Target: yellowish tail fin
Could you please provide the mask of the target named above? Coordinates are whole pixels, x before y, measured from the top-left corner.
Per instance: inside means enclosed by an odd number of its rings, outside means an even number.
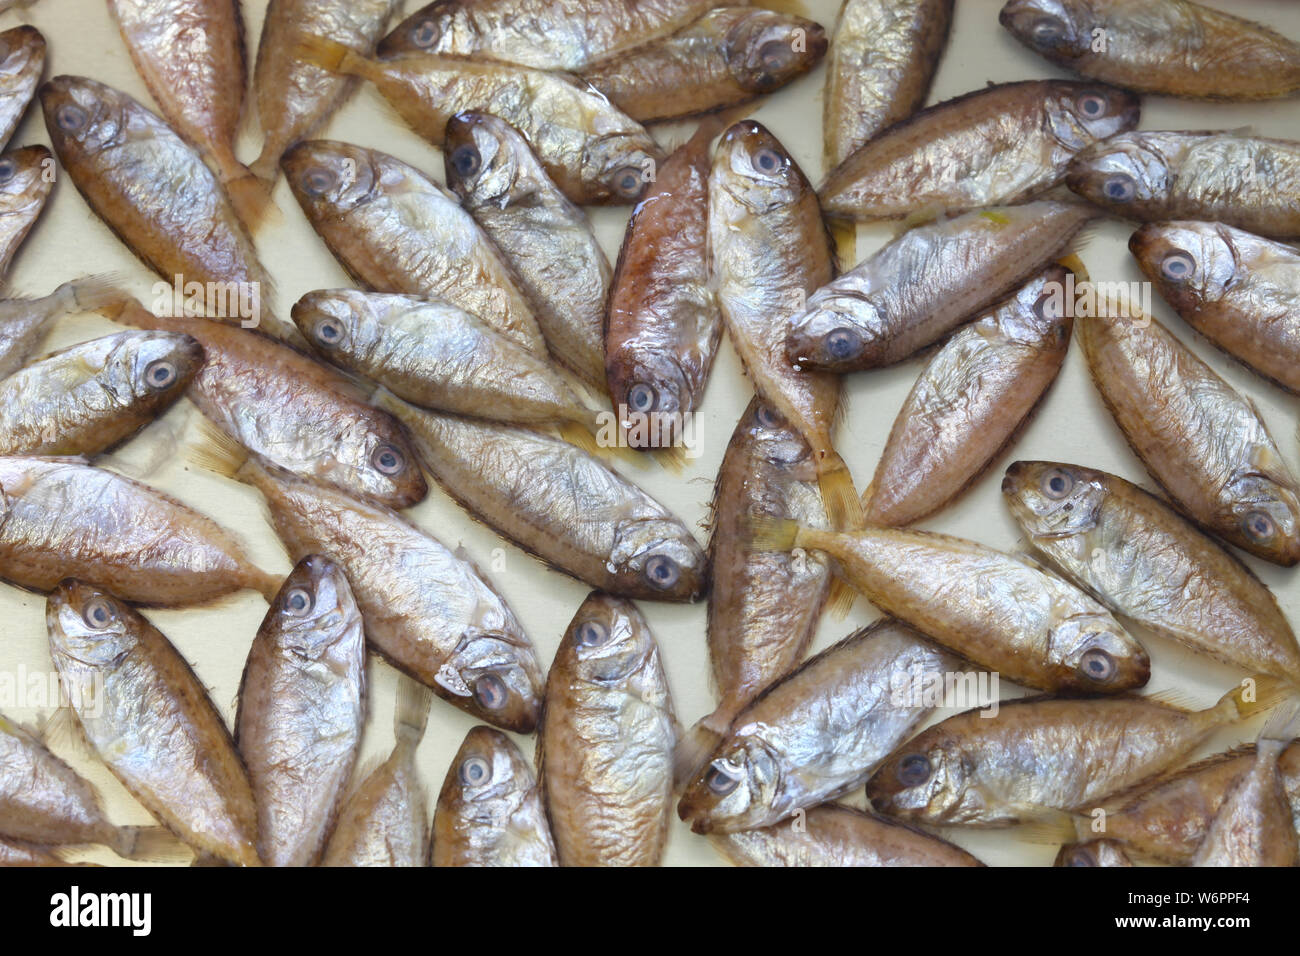
[[[118,840],[112,848],[117,855],[125,859],[154,862],[190,862],[194,852],[177,837],[165,828],[156,826],[149,827],[121,827],[118,831]]]
[[[1244,679],[1241,684],[1224,696],[1217,707],[1231,706],[1232,722],[1244,720],[1271,710],[1287,699],[1296,700],[1298,691],[1292,683],[1281,678],[1262,674]]]
[[[819,484],[825,507],[833,529],[837,531],[853,531],[863,527],[863,514],[861,502],[846,464],[836,452],[830,451],[819,467]]]
[[[78,279],[61,286],[58,292],[68,296],[69,309],[83,312],[98,311],[120,312],[126,303],[134,298],[121,287],[122,277],[114,272]]]
[[[751,551],[793,551],[796,547],[801,526],[794,520],[776,518],[770,516],[752,515],[747,518],[744,525],[744,546]]]
[[[187,449],[186,457],[195,464],[207,471],[229,478],[238,479],[241,471],[251,458],[251,454],[236,440],[205,417],[199,420],[199,435]]]
[[[837,576],[832,578],[830,590],[827,601],[827,610],[834,620],[839,621],[847,617],[851,611],[859,595],[857,591],[845,580]]]
[[[407,746],[413,750],[423,738],[433,697],[433,690],[408,675],[402,674],[399,679],[395,712],[395,733],[399,746]]]
[[[370,60],[345,45],[324,37],[314,36],[299,37],[292,52],[294,57],[332,72],[368,77],[373,75],[375,68]]]

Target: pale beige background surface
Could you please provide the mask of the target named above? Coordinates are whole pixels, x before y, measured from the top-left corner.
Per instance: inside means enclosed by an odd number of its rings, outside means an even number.
[[[923,526],[1014,550],[1019,537],[998,493],[1001,471],[1015,457],[1056,459],[1099,467],[1150,485],[1102,408],[1075,349],[1057,385],[1013,452],[958,503]],[[546,569],[473,522],[436,487],[411,515],[452,547],[461,544],[485,567],[520,616],[547,664],[588,587]],[[114,462],[210,514],[240,534],[263,567],[283,573],[290,565],[263,516],[263,505],[254,491],[202,472],[177,452],[155,469],[158,455],[196,435],[195,413],[185,402],[112,458]],[[78,274],[116,272],[142,298],[156,280],[108,231],[64,178],[10,274],[10,294],[42,295]],[[42,0],[36,7],[0,17],[0,29],[27,19],[45,33],[51,49],[47,75],[78,72],[118,87],[152,105],[111,23],[103,0]],[[245,653],[266,608],[262,598],[248,592],[212,607],[149,614],[191,661],[224,714],[231,718]],[[630,474],[705,537],[700,527],[726,442],[751,393],[730,347],[724,344],[705,402],[700,427],[702,455],[680,476],[649,467]],[[1066,75],[1016,43],[997,23],[998,0],[959,0],[951,43],[939,70],[931,101],[943,100],[991,82]],[[275,197],[283,215],[257,238],[263,260],[277,284],[273,305],[280,316],[306,291],[349,284],[281,182]],[[838,443],[861,488],[868,482],[893,419],[921,366],[913,363],[848,379],[849,412]],[[713,708],[704,635],[705,605],[686,607],[643,602],[642,606],[661,644],[680,718],[687,725]],[[1141,126],[1149,129],[1250,128],[1262,135],[1300,139],[1300,100],[1254,105],[1210,105],[1148,97]],[[402,126],[372,89],[362,89],[323,134],[391,152],[442,179],[442,155]],[[815,181],[821,177],[821,69],[766,101],[753,115],[772,128]],[[0,671],[10,674],[50,671],[41,597],[0,584]],[[1157,298],[1155,313],[1225,377],[1258,403],[1286,456],[1297,466],[1296,402],[1194,337]],[[1150,690],[1182,689],[1197,704],[1210,705],[1239,675],[1153,639],[1147,642],[1154,661]],[[472,718],[437,700],[418,758],[432,800]],[[1127,252],[1128,225],[1109,221],[1094,231],[1081,254],[1095,280],[1140,280]],[[1049,864],[1056,848],[1027,844],[1013,831],[954,834],[953,838],[991,864]],[[372,713],[363,760],[379,759],[391,749],[395,673],[381,662],[372,663]],[[60,741],[55,747],[98,785],[114,822],[145,824],[150,818],[103,768]],[[1300,39],[1300,4],[1277,0],[1220,0],[1216,5],[1266,22],[1292,37]],[[678,866],[720,862],[709,845],[675,822],[665,862]],[[1300,573],[1247,560],[1275,591],[1292,620],[1300,622]],[[115,330],[111,323],[90,316],[64,319],[48,341],[49,350]],[[825,620],[816,645],[822,648],[878,616],[861,600],[847,621]],[[627,210],[601,210],[592,217],[611,258],[618,252]],[[39,108],[33,108],[11,144],[49,143]],[[863,258],[891,236],[890,227],[862,229],[857,253]],[[265,0],[245,0],[245,18],[252,47],[260,32]],[[830,28],[838,8],[837,0],[807,0],[805,11]],[[248,161],[259,151],[255,117],[250,117],[239,152]],[[1213,750],[1253,735],[1246,729],[1215,738]],[[664,143],[679,143],[688,127],[660,129]],[[8,716],[34,724],[37,711],[18,707]],[[83,858],[115,862],[107,851],[89,851]],[[532,739],[518,739],[531,752]]]

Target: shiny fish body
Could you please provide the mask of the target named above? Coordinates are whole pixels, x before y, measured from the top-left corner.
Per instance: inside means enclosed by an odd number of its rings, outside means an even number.
[[[11,375],[22,367],[56,320],[64,316],[96,309],[119,303],[124,295],[104,279],[92,277],[62,284],[52,294],[36,299],[9,298],[0,300],[0,378]]]
[[[414,168],[381,152],[329,141],[308,141],[290,149],[282,161],[290,186],[314,228],[347,271],[362,284],[376,291],[417,295],[440,299],[469,311],[539,355],[546,355],[546,345],[534,316],[500,254],[453,195]]]
[[[1231,789],[1215,815],[1191,863],[1194,867],[1292,867],[1300,865],[1300,845],[1279,762],[1280,757],[1287,745],[1287,740],[1269,739],[1267,726],[1258,743],[1252,764]]]
[[[1096,839],[1085,842],[1063,845],[1052,865],[1059,867],[1132,867],[1133,863],[1128,857],[1124,844],[1115,840],[1103,839]]]
[[[902,526],[914,523],[944,507],[980,476],[1015,436],[1055,380],[1067,352],[1073,323],[1072,316],[1056,314],[1051,301],[1051,287],[1063,288],[1067,272],[1055,265],[1018,290],[1014,297],[957,333],[929,361],[897,416],[863,505],[865,520],[872,525]]]
[[[866,793],[876,810],[914,822],[938,825],[1005,826],[1043,817],[1044,811],[1091,812],[1103,799],[1176,767],[1216,731],[1267,707],[1262,680],[1257,705],[1243,702],[1244,688],[1235,688],[1209,709],[1189,712],[1152,699],[1128,696],[1083,700],[1032,698],[1003,702],[995,719],[972,709],[930,727],[898,749],[867,782]]]
[[[204,361],[202,346],[188,335],[166,332],[125,332],[92,340],[56,353],[0,380],[0,455],[94,455],[125,440],[163,412],[183,392]]]
[[[1230,386],[1157,321],[1145,317],[1140,324],[1112,317],[1089,317],[1077,323],[1079,341],[1100,394],[1130,446],[1156,480],[1193,519],[1227,541],[1273,563],[1290,566],[1300,561],[1300,488],[1253,404]]]
[[[773,825],[795,813],[840,797],[862,785],[874,767],[921,724],[932,710],[920,698],[924,678],[958,671],[963,663],[900,622],[885,619],[828,649],[770,687],[738,713],[708,763],[684,791],[677,813],[698,833],[729,832]]]
[[[605,302],[613,272],[584,212],[567,199],[547,174],[520,133],[500,118],[482,113],[467,113],[454,117],[447,126],[445,151],[447,184],[511,265],[520,289],[530,303],[553,356],[599,392],[604,386],[603,327]]]
[[[482,58],[552,70],[577,70],[596,59],[643,44],[687,26],[718,4],[714,0],[503,0],[439,0],[418,9],[399,24],[382,42],[378,52],[384,57],[403,52],[424,51]]]
[[[1117,215],[1144,221],[1188,219],[1220,222],[1273,238],[1300,237],[1300,142],[1245,136],[1231,132],[1140,131],[1123,133],[1081,152],[1070,165],[1065,181],[1071,190]]]
[[[666,841],[672,794],[672,751],[676,741],[676,721],[658,647],[641,613],[629,601],[597,593],[590,594],[571,622],[548,674],[545,711],[539,739],[539,773],[560,864],[564,866],[653,866],[660,862]]]
[[[1002,488],[1012,512],[1032,547],[1118,614],[1141,623],[1147,629],[1251,673],[1267,673],[1300,683],[1300,645],[1272,593],[1241,563],[1165,503],[1120,478],[1087,468],[1044,462],[1017,462],[1008,469]]]
[[[0,33],[0,150],[6,145],[22,118],[36,91],[46,61],[46,43],[44,37],[34,26],[22,25]]]
[[[829,804],[812,808],[800,822],[781,822],[771,827],[714,836],[711,842],[724,857],[737,866],[782,867],[975,867],[984,865],[964,850],[939,838],[842,805]]]
[[[64,578],[78,577],[110,589],[125,600],[144,605],[179,606],[204,603],[244,588],[254,588],[270,598],[278,588],[278,579],[255,567],[234,537],[210,519],[169,496],[114,473],[68,459],[0,457],[0,491],[5,509],[0,517],[0,577],[26,588],[49,592]]]
[[[258,48],[254,79],[257,107],[264,138],[261,154],[249,168],[263,180],[274,181],[279,172],[279,160],[287,149],[313,134],[345,100],[355,83],[297,58],[294,47],[306,36],[321,36],[346,45],[364,55],[373,53],[394,10],[400,6],[399,0],[271,0],[267,7]]]
[[[551,178],[571,201],[584,205],[633,203],[642,196],[664,154],[643,126],[625,115],[593,88],[575,77],[494,62],[419,53],[399,54],[389,59],[368,58],[328,41],[312,40],[309,61],[343,74],[360,76],[371,82],[414,131],[437,147],[444,147],[449,120],[468,110],[495,115],[514,126],[526,139]]]
[[[596,412],[587,406],[556,367],[471,314],[448,303],[414,296],[344,290],[310,292],[294,306],[292,317],[308,343],[327,361],[384,385],[398,397],[424,408],[527,425],[574,423],[593,428]]]
[[[1013,205],[1045,191],[1064,179],[1068,163],[1085,147],[1137,125],[1140,108],[1134,95],[1104,85],[1040,80],[995,85],[931,107],[893,126],[858,149],[830,173],[820,192],[824,210],[829,217],[862,221],[903,217],[918,212],[962,212],[991,205]]]
[[[967,659],[1027,687],[1066,693],[1115,693],[1146,684],[1151,664],[1144,650],[1100,604],[1064,580],[1015,555],[1004,554],[972,541],[926,532],[871,527],[852,533],[821,532],[801,527],[782,534],[781,549],[821,549],[834,559],[843,577],[874,604]]]
[[[1202,99],[1249,100],[1285,96],[1300,89],[1300,45],[1259,24],[1201,4],[1177,0],[1009,0],[1000,13],[1001,24],[1021,42],[1050,61],[1082,75],[1136,91]],[[1104,35],[1104,47],[1095,41]]]
[[[1081,204],[1041,202],[1019,206],[983,210],[909,230],[861,264],[811,295],[805,311],[790,322],[786,344],[787,358],[800,366],[841,373],[893,364],[940,339],[960,323],[995,304],[1058,257],[1095,214]],[[1065,307],[1064,288],[1057,291],[1056,302]]]
[[[228,436],[279,467],[398,508],[410,507],[427,496],[427,485],[416,463],[414,451],[397,421],[355,396],[353,387],[335,371],[266,336],[202,318],[158,318],[133,302],[121,316],[121,321],[149,328],[164,328],[185,332],[203,345],[206,360],[187,392],[200,411]]]
[[[558,865],[554,843],[532,769],[509,737],[488,727],[476,727],[470,731],[448,770],[434,815],[431,865],[437,867],[552,867]]]
[[[1300,393],[1300,255],[1294,248],[1224,224],[1183,222],[1145,224],[1130,238],[1129,247],[1141,268],[1167,302],[1200,333],[1251,368],[1293,392]]]
[[[286,579],[250,647],[240,687],[234,739],[247,768],[258,810],[258,849],[267,866],[311,866],[319,859],[340,809],[360,746],[366,708],[366,650],[362,620],[343,571],[328,559],[313,555],[300,562]]]
[[[81,582],[68,580],[49,596],[47,616],[51,655],[78,722],[90,746],[135,798],[181,839],[198,851],[238,865],[260,866],[257,850],[257,813],[245,769],[224,722],[196,675],[171,643],[141,615],[110,594]]]
[[[830,46],[824,101],[825,160],[828,169],[833,169],[874,136],[923,107],[950,29],[955,0],[847,0],[841,11]]]
[[[36,145],[17,149],[0,156],[0,280],[4,277],[19,249],[44,209],[54,183],[53,158],[45,146]]]
[[[540,706],[541,670],[532,645],[510,608],[472,562],[455,554],[394,511],[250,460],[238,471],[238,477],[258,488],[267,499],[276,530],[294,560],[319,553],[343,567],[364,620],[368,641],[391,662],[448,701],[484,721],[525,734],[534,728]]]
[[[777,90],[811,70],[825,55],[828,43],[824,27],[812,21],[756,7],[728,6],[712,10],[694,23],[672,35],[583,68],[582,76],[631,118],[643,123],[660,122],[736,106]]]
[[[380,396],[379,405],[401,419],[412,433],[424,464],[447,492],[473,516],[547,563],[595,587],[626,597],[673,601],[694,601],[702,595],[707,585],[707,556],[683,523],[650,496],[589,453],[565,441],[527,429],[422,411],[388,396]]]

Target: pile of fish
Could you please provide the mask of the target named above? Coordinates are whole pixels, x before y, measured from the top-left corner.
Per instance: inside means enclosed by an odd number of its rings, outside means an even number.
[[[1253,403],[1150,315],[1080,305],[1089,277],[1075,246],[1102,216],[1138,221],[1131,253],[1174,313],[1274,386],[1300,393],[1300,216],[1300,143],[1229,131],[1140,130],[1140,94],[1238,101],[1300,95],[1300,42],[1190,0],[1009,0],[999,17],[1010,36],[1078,77],[1002,82],[926,107],[948,38],[954,0],[847,0],[833,27],[735,0],[438,0],[398,21],[397,0],[269,0],[250,83],[265,147],[248,166],[234,152],[249,81],[238,0],[109,0],[124,46],[158,110],[88,76],[43,77],[47,41],[30,25],[0,33],[0,145],[38,96],[51,143],[0,155],[0,276],[40,216],[59,168],[114,235],[165,281],[249,292],[239,309],[156,314],[108,277],[75,278],[44,298],[0,300],[0,579],[47,596],[48,649],[77,735],[158,824],[141,829],[108,820],[95,790],[35,732],[0,716],[0,864],[62,865],[66,848],[99,843],[124,858],[251,866],[652,866],[662,861],[674,811],[732,863],[774,866],[981,866],[948,828],[1008,827],[1061,845],[1058,866],[1300,864],[1300,645],[1277,600],[1239,555],[1290,568],[1300,562],[1300,482]],[[1000,486],[1028,549],[1017,554],[912,526],[953,503],[1007,452],[1056,380],[1074,340],[1114,425],[1161,493],[1081,463],[1016,460]],[[255,564],[237,533],[103,458],[183,399],[198,411],[198,464],[257,490],[294,569],[283,579]],[[518,613],[475,560],[404,513],[431,494],[430,482],[512,545],[589,587],[547,669]],[[715,477],[708,545],[627,474],[676,466],[726,333],[754,390]],[[249,646],[232,727],[182,654],[141,608],[191,608],[250,588],[270,605]],[[278,313],[254,237],[273,209],[278,177],[356,287],[313,291]],[[859,488],[836,447],[843,377],[915,359],[921,368],[868,483]],[[636,601],[705,601],[716,709],[679,723],[660,647]],[[745,114],[825,60],[824,177],[816,188],[775,133]],[[441,177],[366,145],[316,137],[361,82],[445,157]],[[1152,675],[1149,641],[1174,641],[1241,674],[1210,707],[1141,691]],[[416,752],[438,717],[434,696],[475,717],[429,814]],[[390,758],[359,768],[372,652],[401,672]],[[924,687],[951,674],[1000,678],[1039,693],[930,721],[941,702]],[[81,311],[107,315],[122,330],[42,357],[39,347],[56,320]],[[901,220],[895,239],[841,271],[835,238],[876,220]],[[809,658],[812,637],[862,596],[886,616]],[[583,206],[631,206],[618,259],[605,257]],[[1255,719],[1257,745],[1191,762],[1217,731]],[[674,150],[656,123],[696,122]],[[535,734],[535,762],[512,735]]]

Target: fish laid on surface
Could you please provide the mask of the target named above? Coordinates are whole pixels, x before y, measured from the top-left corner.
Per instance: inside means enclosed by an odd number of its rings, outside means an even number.
[[[366,710],[366,648],[361,616],[343,571],[330,560],[314,554],[303,559],[286,578],[252,643],[241,681],[234,739],[247,769],[258,812],[258,853],[267,866],[309,866],[317,863],[337,818],[361,743]]]
[[[1241,395],[1156,320],[1145,317],[1139,320],[1097,315],[1077,321],[1077,335],[1097,389],[1124,437],[1152,476],[1193,519],[1213,533],[1263,559],[1288,567],[1300,562],[1300,486],[1252,402]]]
[[[40,144],[14,150],[0,156],[0,280],[4,277],[19,249],[43,211],[55,182],[54,161],[49,150]]]
[[[180,332],[121,332],[69,347],[0,379],[0,455],[93,456],[124,441],[154,419],[179,398],[204,362],[203,349],[195,339]]]
[[[46,54],[46,42],[42,34],[34,27],[25,24],[0,33],[0,150],[6,145],[22,118],[35,93],[45,66]]]
[[[248,867],[260,865],[257,849],[257,812],[246,771],[225,724],[198,677],[167,638],[135,610],[105,591],[76,580],[66,580],[51,593],[46,607],[51,656],[78,724],[91,748],[141,804],[195,851]]]
[[[695,601],[706,591],[708,558],[684,523],[646,493],[591,454],[563,440],[530,429],[423,411],[385,394],[376,403],[402,421],[414,437],[422,461],[442,487],[474,517],[549,564],[590,585],[622,596],[654,600]]]
[[[1000,13],[1001,24],[1021,42],[1050,61],[1082,75],[1139,92],[1216,100],[1251,100],[1285,96],[1300,90],[1300,45],[1266,27],[1230,13],[1187,0],[1009,0]]]
[[[788,360],[800,367],[843,373],[893,364],[938,341],[958,325],[995,304],[1062,255],[1081,229],[1096,217],[1086,206],[1048,201],[982,210],[908,230],[855,268],[821,288],[807,300],[807,308],[790,322],[785,347]],[[1065,312],[1065,289],[1058,287],[1055,298]]]
[[[876,810],[914,822],[941,825],[1000,826],[1053,819],[1063,812],[1090,813],[1104,799],[1177,767],[1218,730],[1270,709],[1292,692],[1283,681],[1262,677],[1243,682],[1209,708],[1192,711],[1151,698],[1126,695],[1095,699],[1028,698],[1003,702],[995,718],[972,709],[931,726],[896,751],[867,782],[866,793]]]
[[[936,105],[894,125],[859,148],[830,173],[820,191],[824,213],[833,218],[863,221],[905,217],[921,212],[962,212],[991,205],[1009,205],[1024,201],[1061,183],[1071,160],[1086,147],[1137,126],[1140,109],[1135,95],[1106,85],[1047,80],[1034,80],[994,85]]]
[[[923,107],[950,31],[954,0],[848,0],[842,7],[831,41],[824,98],[824,143],[826,167],[832,170],[881,131],[907,118]]]
[[[238,541],[214,521],[160,491],[76,459],[13,457],[0,459],[0,489],[5,509],[0,519],[0,578],[33,590],[50,592],[65,578],[76,577],[104,587],[132,603],[170,607],[204,603],[248,587],[269,598],[277,592],[280,579],[255,567]]]
[[[70,863],[63,859],[57,849],[25,843],[0,837],[0,868],[11,867],[62,867],[83,865]]]
[[[1245,566],[1166,503],[1121,478],[1096,470],[1068,464],[1020,461],[1009,467],[1001,489],[1030,546],[1115,612],[1153,632],[1252,673],[1262,672],[1300,683],[1300,646],[1275,597]]]
[[[923,699],[924,681],[959,671],[964,663],[901,622],[885,619],[829,648],[769,687],[736,715],[708,762],[684,790],[677,813],[698,833],[729,832],[771,826],[798,812],[844,796],[864,783],[878,762],[885,758],[927,718],[934,706]]]
[[[900,410],[880,458],[874,478],[863,499],[864,518],[868,524],[905,527],[943,508],[976,480],[1016,436],[1056,378],[1064,362],[1074,321],[1061,294],[1068,273],[1055,265],[1024,285],[1011,299],[958,332],[929,361]]]
[[[1220,222],[1266,236],[1285,239],[1300,236],[1300,142],[1248,136],[1233,132],[1126,131],[1079,153],[1070,164],[1065,180],[1071,190],[1115,215],[1145,221],[1190,219]]]
[[[120,305],[125,295],[111,279],[100,277],[88,277],[62,284],[49,295],[35,299],[14,298],[0,299],[0,377],[7,377],[20,369],[27,361],[56,320],[65,316]]]
[[[548,674],[545,707],[539,734],[537,757],[543,796],[561,866],[654,866],[661,861],[668,833],[673,781],[672,756],[677,737],[677,725],[659,649],[642,613],[628,600],[593,592],[578,610],[568,628]]]
[[[751,547],[760,550],[814,549],[826,552],[836,563],[836,572],[881,610],[900,619],[970,661],[1025,686],[1061,693],[1116,693],[1146,684],[1151,665],[1145,651],[1102,605],[1066,581],[1020,557],[995,550],[975,542],[929,532],[872,527],[849,533],[822,531],[801,526],[796,521],[750,518]]]
[[[1237,359],[1291,391],[1300,393],[1300,255],[1294,248],[1224,224],[1186,221],[1144,224],[1129,240],[1129,247],[1139,265],[1163,297],[1191,326]]]
[[[1053,865],[1059,867],[1132,867],[1133,865],[1127,854],[1125,845],[1118,841],[1106,839],[1096,839],[1083,842],[1063,845],[1056,858]]]
[[[480,726],[471,730],[452,761],[439,796],[433,822],[431,865],[437,867],[551,867],[559,865],[547,817],[532,769],[513,742],[497,730]]]
[[[507,122],[489,114],[469,112],[451,118],[446,131],[445,158],[446,183],[511,266],[521,292],[526,296],[554,358],[599,392],[605,385],[603,333],[605,303],[612,275],[611,267],[593,232],[586,214],[565,196],[547,174],[523,136]]]

